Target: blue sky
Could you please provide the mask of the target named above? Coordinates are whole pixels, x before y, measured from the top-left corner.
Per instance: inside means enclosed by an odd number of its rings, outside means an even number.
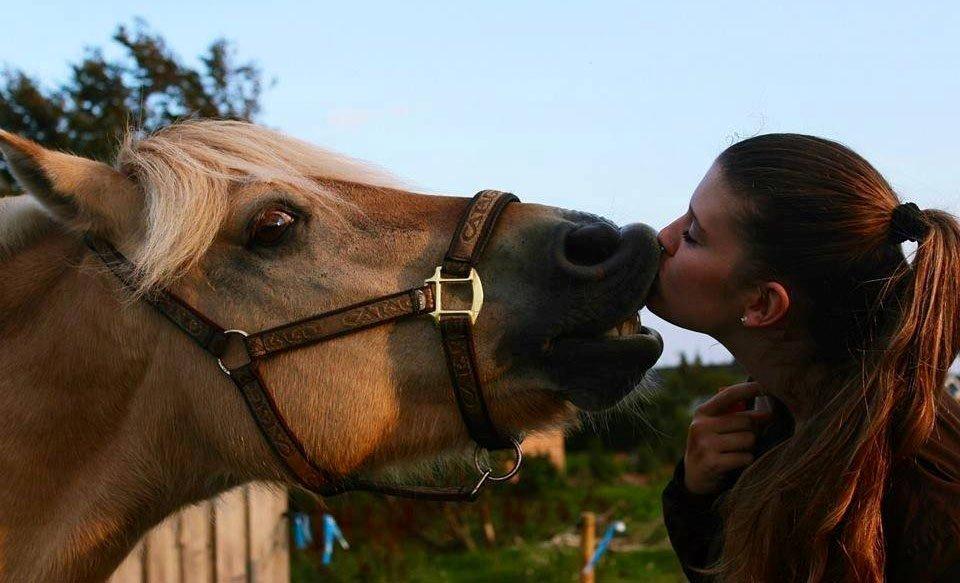
[[[240,60],[255,59],[276,84],[264,94],[261,122],[314,142],[379,164],[423,189],[466,196],[484,187],[512,190],[524,200],[593,211],[622,223],[640,220],[660,229],[685,210],[691,192],[715,156],[733,140],[758,133],[788,131],[817,134],[847,143],[875,164],[907,200],[960,212],[960,117],[956,111],[960,100],[960,4],[951,2],[709,2],[474,2],[460,6],[452,2],[305,3],[276,0],[269,2],[110,2],[22,2],[3,12],[4,34],[0,36],[0,63],[19,68],[50,84],[64,79],[85,46],[106,45],[115,26],[141,17],[190,63],[217,36],[234,40]],[[728,359],[727,352],[708,337],[679,330],[644,312],[644,321],[662,331],[667,343],[663,363],[674,363],[681,349],[713,361]]]

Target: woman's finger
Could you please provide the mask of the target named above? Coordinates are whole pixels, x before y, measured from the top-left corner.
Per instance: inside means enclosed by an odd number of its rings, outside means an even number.
[[[726,413],[736,403],[750,399],[762,394],[762,386],[756,382],[749,382],[731,386],[723,390],[709,400],[698,407],[697,411],[702,414],[709,415],[718,415]]]
[[[711,470],[717,473],[724,473],[733,470],[745,467],[751,464],[754,460],[753,454],[745,452],[735,452],[733,453],[723,453],[716,456],[711,463]]]
[[[752,450],[756,442],[756,435],[751,431],[742,431],[740,432],[719,434],[715,436],[715,443],[716,451],[723,453],[736,452],[746,452]]]
[[[744,431],[754,431],[758,430],[760,426],[772,420],[773,416],[772,412],[762,411],[754,411],[750,410],[716,417],[703,417],[701,423],[705,428],[715,433],[728,433]]]

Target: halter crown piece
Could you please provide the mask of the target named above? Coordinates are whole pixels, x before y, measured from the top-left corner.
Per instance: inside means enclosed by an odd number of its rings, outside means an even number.
[[[929,231],[930,226],[924,217],[923,212],[915,203],[910,202],[896,206],[892,212],[891,219],[890,236],[892,241],[897,244],[902,243],[908,240],[918,242],[922,240]]]

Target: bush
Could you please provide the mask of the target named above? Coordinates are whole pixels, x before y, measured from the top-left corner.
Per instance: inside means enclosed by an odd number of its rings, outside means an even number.
[[[519,481],[513,488],[520,495],[532,497],[553,491],[566,486],[566,479],[546,456],[531,456],[524,459],[523,466],[519,475]]]
[[[609,482],[618,478],[622,473],[622,468],[608,449],[604,445],[600,438],[591,440],[588,452],[588,466],[590,471],[590,475],[598,482]]]
[[[669,461],[664,459],[662,453],[650,447],[640,447],[635,457],[634,470],[639,473],[644,474],[650,473],[659,469]]]

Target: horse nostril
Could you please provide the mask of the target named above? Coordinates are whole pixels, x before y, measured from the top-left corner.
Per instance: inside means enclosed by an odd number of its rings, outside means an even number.
[[[577,265],[589,266],[601,264],[614,255],[621,243],[621,237],[619,229],[607,223],[599,222],[580,226],[574,229],[567,234],[564,244],[565,255],[570,262]]]

